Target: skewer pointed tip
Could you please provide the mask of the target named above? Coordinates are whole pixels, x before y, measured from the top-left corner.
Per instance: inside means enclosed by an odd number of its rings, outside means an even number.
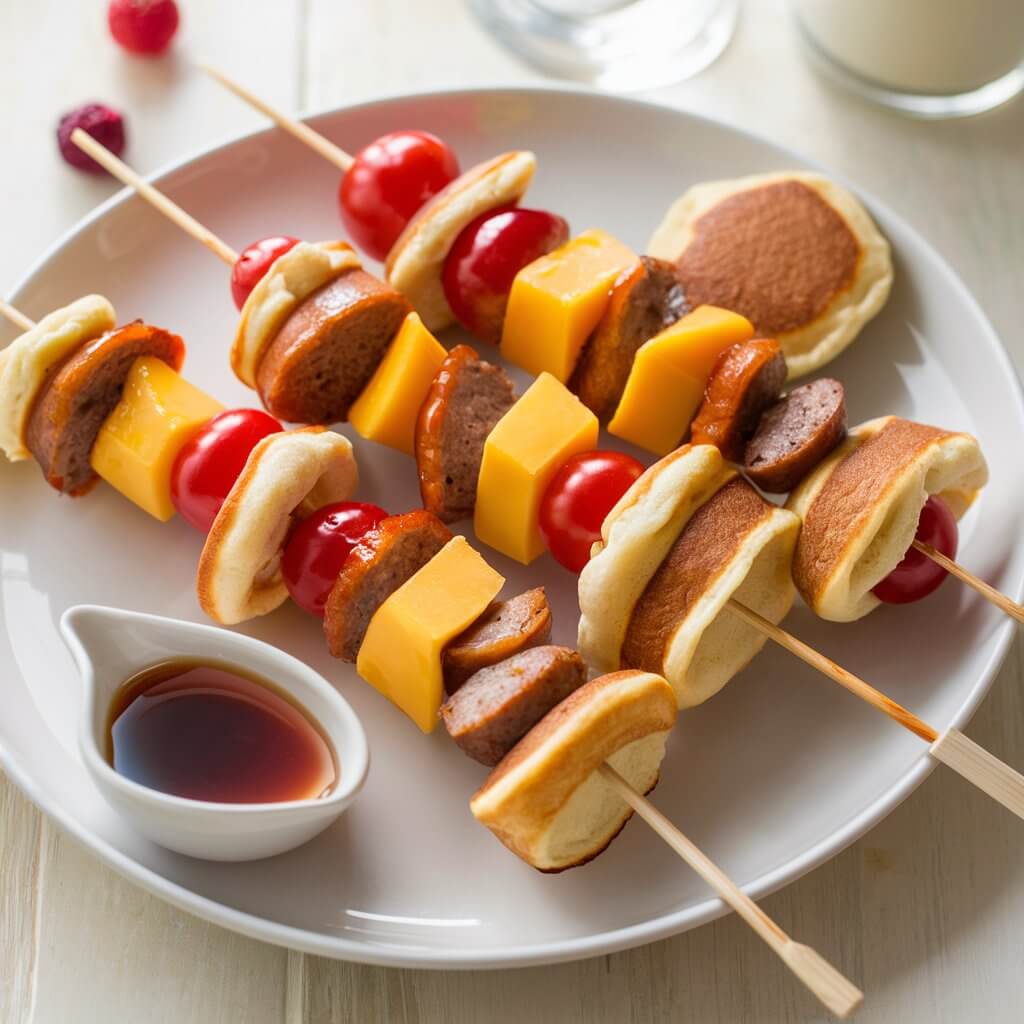
[[[863,992],[812,948],[790,940],[779,954],[788,966],[832,1013],[841,1019],[846,1019],[860,1007],[864,1000]]]

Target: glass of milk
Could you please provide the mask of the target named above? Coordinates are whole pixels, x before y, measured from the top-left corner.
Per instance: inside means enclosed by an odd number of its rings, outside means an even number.
[[[469,0],[469,7],[504,46],[548,74],[591,84],[605,89],[626,91],[652,88],[688,78],[704,69],[721,54],[733,34],[739,0]]]
[[[791,0],[795,18],[812,53],[822,67],[850,88],[882,104],[922,117],[953,117],[974,114],[998,106],[1024,89],[1024,0]]]

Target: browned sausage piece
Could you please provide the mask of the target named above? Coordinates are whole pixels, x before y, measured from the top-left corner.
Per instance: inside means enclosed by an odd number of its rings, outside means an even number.
[[[495,601],[483,615],[465,631],[448,644],[443,655],[444,686],[449,694],[454,693],[474,673],[529,648],[548,643],[551,633],[551,613],[543,587],[537,587],[506,601]]]
[[[614,283],[604,315],[585,346],[570,381],[569,388],[605,423],[612,417],[622,396],[636,352],[642,344],[683,316],[688,310],[682,286],[671,263],[643,255],[633,266],[624,271]]]
[[[725,458],[734,462],[742,462],[746,443],[754,433],[764,411],[778,399],[787,376],[787,365],[779,344],[773,339],[754,339],[731,346],[719,356],[705,388],[704,399],[692,424],[690,440],[692,444],[710,444],[719,448]]]
[[[481,359],[471,346],[459,345],[451,350],[434,379],[420,410],[417,422],[414,446],[424,507],[448,524],[473,515],[480,466],[487,436],[516,400],[513,384],[504,370]]]
[[[329,595],[325,608],[324,629],[331,655],[355,663],[371,618],[383,602],[432,558],[452,537],[450,531],[432,514],[421,509],[404,514],[388,517],[366,535],[347,557]]]
[[[307,297],[286,320],[261,357],[256,370],[257,389],[268,411],[282,420],[299,423],[327,425],[345,420],[353,402],[366,386],[411,307],[406,299],[390,286],[361,270],[351,269]]]
[[[846,411],[843,385],[838,380],[823,378],[796,388],[766,412],[745,451],[744,467],[751,480],[765,491],[776,493],[788,493],[842,441],[846,433]]]
[[[32,408],[26,427],[26,443],[51,486],[74,497],[87,493],[98,479],[91,467],[91,452],[101,428],[120,400],[126,379],[136,359],[144,355],[159,358],[178,371],[184,359],[185,347],[181,337],[136,320],[88,342],[72,353],[46,381]]]
[[[577,651],[557,646],[542,646],[527,650],[477,672],[441,706],[440,715],[450,735],[468,756],[488,766],[493,766],[554,707],[586,682],[586,667]]]

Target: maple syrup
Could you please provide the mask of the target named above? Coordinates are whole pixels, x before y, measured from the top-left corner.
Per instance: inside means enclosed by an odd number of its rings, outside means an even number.
[[[231,665],[188,659],[175,659],[146,668],[128,679],[116,692],[107,723],[107,759],[118,773],[149,788],[184,798],[223,803],[267,803],[312,799],[328,794],[338,779],[337,758],[331,745],[311,716],[271,682]]]

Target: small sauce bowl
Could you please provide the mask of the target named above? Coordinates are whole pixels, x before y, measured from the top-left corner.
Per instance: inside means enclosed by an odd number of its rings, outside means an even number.
[[[369,750],[363,726],[349,704],[323,677],[294,657],[262,641],[216,627],[95,605],[78,605],[63,613],[60,629],[85,683],[79,734],[80,751],[88,771],[105,799],[140,832],[163,847],[191,856],[216,861],[246,861],[272,856],[302,845],[335,821],[354,799],[365,781],[369,766]],[[234,665],[272,682],[307,712],[333,746],[340,774],[333,788],[322,797],[277,803],[216,803],[182,798],[140,785],[116,772],[104,755],[110,712],[116,692],[130,677],[157,663],[184,657]]]

